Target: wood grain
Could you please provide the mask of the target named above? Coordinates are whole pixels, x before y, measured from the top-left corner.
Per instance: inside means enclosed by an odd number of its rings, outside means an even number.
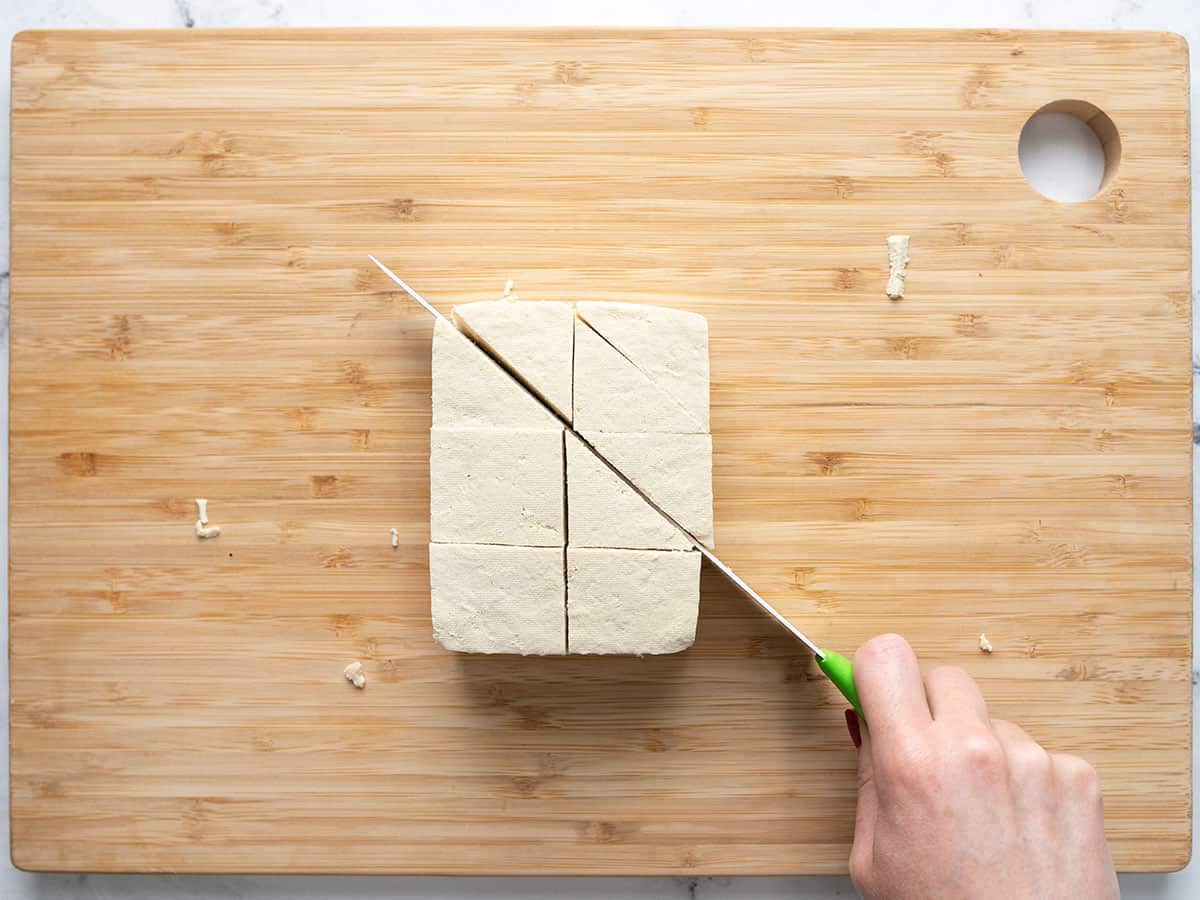
[[[775,873],[844,871],[852,828],[854,757],[834,690],[778,629],[706,572],[698,644],[675,658],[468,658],[442,652],[431,640],[426,560],[430,321],[367,263],[374,251],[440,305],[497,296],[508,277],[523,297],[641,301],[700,311],[711,325],[717,538],[727,560],[819,641],[846,652],[885,629],[905,633],[927,663],[959,663],[979,679],[996,714],[1019,721],[1050,748],[1080,752],[1103,774],[1109,835],[1121,869],[1164,870],[1184,865],[1190,850],[1191,445],[1187,57],[1182,38],[1145,32],[415,31],[24,32],[13,46],[10,716],[13,860],[25,869],[319,872]],[[1056,99],[1086,99],[1112,116],[1122,140],[1121,168],[1093,201],[1059,205],[1030,190],[1016,163],[1017,134],[1031,112]],[[907,299],[886,301],[886,237],[913,236]],[[194,496],[207,496],[220,539],[193,537]],[[340,674],[351,659],[363,659],[369,685],[356,692]],[[980,630],[998,648],[990,657],[976,650]]]

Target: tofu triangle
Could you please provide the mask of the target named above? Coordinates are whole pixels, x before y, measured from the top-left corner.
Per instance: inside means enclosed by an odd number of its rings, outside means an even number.
[[[706,319],[698,314],[672,308],[606,301],[582,301],[577,304],[578,316],[645,374],[655,387],[672,398],[690,414],[700,426],[695,431],[709,430],[709,384],[708,327]]]
[[[568,432],[566,436],[568,534],[571,546],[634,549],[689,550],[693,546],[686,537],[607,467],[582,440]]]
[[[574,371],[574,406],[573,425],[578,431],[699,433],[706,430],[702,423],[655,385],[642,371],[584,322],[577,320],[575,326]]]
[[[627,433],[585,432],[581,434],[587,442],[654,502],[707,547],[713,547],[712,452],[711,436],[707,434]]]
[[[453,311],[453,319],[456,325],[476,341],[487,347],[554,409],[569,421],[572,414],[572,368],[574,312],[570,305],[564,302],[496,300],[477,302],[456,306]]]
[[[438,427],[493,428],[560,428],[560,422],[533,396],[479,347],[475,345],[448,320],[438,319],[434,328],[432,373],[433,411],[433,425]]]

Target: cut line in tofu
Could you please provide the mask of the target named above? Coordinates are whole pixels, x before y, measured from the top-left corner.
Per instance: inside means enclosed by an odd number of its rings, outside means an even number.
[[[707,320],[701,315],[673,308],[604,301],[581,301],[575,305],[578,316],[641,371],[661,391],[676,401],[697,423],[696,431],[709,431],[710,381]]]
[[[709,434],[615,433],[584,431],[582,437],[651,500],[707,547],[714,547],[712,484],[712,442]]]
[[[558,548],[517,547],[436,543],[429,546],[429,564],[432,620],[434,639],[447,650],[469,653],[540,655],[560,655],[566,652],[564,549]]]
[[[518,301],[503,299],[492,301],[482,301],[456,306],[452,313],[454,323],[480,344],[484,345],[529,387],[569,421],[572,415],[572,363],[575,315],[568,303],[549,301]]]
[[[574,376],[574,407],[573,426],[579,431],[641,432],[656,431],[679,433],[697,433],[706,430],[699,420],[689,413],[670,396],[657,388],[645,374],[582,320],[575,321]]]
[[[574,547],[691,550],[691,542],[677,529],[605,465],[586,444],[573,434],[566,433],[567,500],[569,545]]]
[[[447,320],[439,319],[435,323],[432,352],[432,418],[434,427],[515,428],[561,428],[559,421],[514,378]]]
[[[439,320],[434,329],[433,366],[434,413],[430,439],[430,586],[435,639],[455,652],[518,654],[654,654],[679,652],[694,642],[699,596],[700,557],[684,534],[653,507],[659,505],[704,543],[712,545],[711,438],[708,434],[707,327],[700,317],[621,304],[594,305],[635,337],[625,339],[632,354],[603,337],[566,304],[507,300],[462,305],[454,310],[453,323]],[[637,343],[641,334],[666,330],[659,338],[669,346],[655,359],[651,342]],[[574,423],[584,440],[563,430],[556,412]],[[685,346],[700,356],[680,369]],[[703,391],[688,381],[703,371]],[[682,321],[691,334],[669,334]],[[631,480],[632,487],[609,467],[609,463]]]
[[[562,547],[565,542],[564,511],[564,466],[562,429],[530,429],[434,428],[430,437],[430,534],[432,542]]]
[[[694,644],[699,604],[700,553],[693,551],[671,551],[583,548],[567,548],[567,605],[571,652],[578,654],[665,654],[679,652]]]

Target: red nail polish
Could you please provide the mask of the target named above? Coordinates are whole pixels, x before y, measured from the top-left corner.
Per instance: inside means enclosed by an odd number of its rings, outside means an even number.
[[[860,748],[862,744],[859,720],[855,709],[845,709],[845,715],[846,725],[855,747]]]

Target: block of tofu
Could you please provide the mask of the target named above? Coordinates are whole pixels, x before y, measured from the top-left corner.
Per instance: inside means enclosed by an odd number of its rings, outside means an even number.
[[[436,641],[448,650],[471,653],[498,653],[532,655],[565,654],[566,648],[564,553],[563,548],[509,547],[461,544],[430,544],[429,564],[433,631]]]
[[[431,428],[430,483],[431,540],[440,543],[466,543],[561,547],[564,542],[564,458],[562,429],[485,429]]]
[[[708,328],[706,319],[700,315],[676,309],[627,303],[586,301],[577,303],[577,314],[644,373],[659,389],[670,396],[691,415],[698,424],[696,431],[709,431],[709,383]]]
[[[682,651],[694,643],[699,603],[700,554],[695,551],[670,551],[580,548],[567,548],[567,606],[569,651],[580,654],[664,654]]]
[[[560,428],[559,421],[507,373],[447,320],[439,319],[435,323],[432,354],[432,417],[434,427],[519,428]]]
[[[612,472],[580,439],[567,432],[566,439],[568,533],[571,547],[625,548],[630,549],[691,549],[691,543],[639,495]]]
[[[621,433],[586,432],[581,434],[597,451],[653,501],[709,548],[715,546],[713,533],[712,450],[711,436],[706,434]]]
[[[454,307],[453,320],[457,326],[481,344],[485,345],[529,386],[569,421],[572,414],[572,368],[574,312],[568,303],[547,301],[516,301],[504,299],[470,303]]]
[[[573,426],[580,431],[637,432],[655,431],[681,433],[704,432],[706,427],[665,392],[661,390],[640,370],[585,323],[577,320],[575,327],[574,368],[574,407]]]

